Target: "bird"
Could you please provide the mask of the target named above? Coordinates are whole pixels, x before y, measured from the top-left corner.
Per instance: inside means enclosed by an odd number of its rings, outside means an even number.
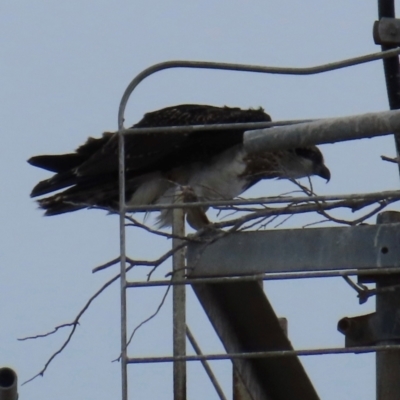
[[[230,200],[238,196],[261,180],[266,179],[295,179],[317,175],[329,181],[331,174],[324,162],[324,158],[317,145],[289,149],[247,153],[243,145],[244,128],[231,128],[224,130],[190,130],[186,131],[167,133],[158,132],[129,134],[125,136],[125,203],[131,207],[142,205],[169,204],[179,200],[175,197],[177,188],[181,189],[180,200],[188,203],[198,201]],[[31,198],[56,193],[38,200],[39,207],[44,209],[46,217],[89,208],[103,208],[113,211],[119,211],[118,154],[118,133],[106,132],[99,138],[89,137],[85,143],[72,152],[67,154],[34,156],[28,160],[29,164],[54,173],[51,177],[38,183],[31,192]],[[238,107],[218,106],[196,104],[181,104],[149,112],[131,128],[139,128],[258,122],[271,122],[271,117],[261,108],[242,109]],[[207,207],[197,208],[186,207],[185,212],[188,223],[196,230],[210,224],[206,214]],[[157,220],[158,228],[172,226],[172,209],[163,209]]]

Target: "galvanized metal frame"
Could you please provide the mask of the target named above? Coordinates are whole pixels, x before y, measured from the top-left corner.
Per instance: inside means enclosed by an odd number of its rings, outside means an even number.
[[[167,363],[177,361],[188,361],[217,360],[246,359],[289,357],[296,356],[314,356],[323,355],[346,354],[363,354],[375,352],[400,351],[400,345],[377,345],[373,346],[361,346],[344,348],[340,347],[313,349],[293,350],[271,351],[260,352],[242,353],[219,354],[197,355],[192,355],[176,357],[169,356],[163,357],[146,357],[128,358],[128,363],[133,364],[160,363]]]
[[[127,322],[126,289],[135,285],[128,285],[126,279],[126,251],[125,218],[126,209],[125,198],[125,161],[124,134],[135,133],[124,128],[124,115],[126,106],[130,96],[139,83],[149,76],[159,71],[172,68],[183,68],[210,69],[277,74],[296,75],[311,75],[347,67],[380,59],[391,59],[400,54],[400,48],[390,49],[390,50],[314,67],[306,68],[287,68],[256,66],[251,65],[207,62],[187,61],[170,61],[154,65],[144,70],[134,78],[125,91],[120,103],[118,115],[119,159],[119,186],[120,204],[119,208],[120,234],[120,267],[121,279],[120,283],[121,295],[121,365],[122,387],[122,400],[128,400],[127,364],[135,361],[127,356]],[[326,350],[279,352],[263,352],[259,354],[235,354],[223,355],[224,359],[255,357],[261,357],[295,355],[328,354],[345,353],[349,349],[324,349]],[[171,361],[182,361],[198,359],[222,359],[220,355],[210,356],[180,356],[167,358]],[[368,351],[380,351],[384,349],[378,346],[374,349],[369,348]],[[156,358],[147,358],[148,362],[154,362]],[[385,351],[389,348],[397,346],[383,346]],[[208,129],[203,127],[191,127],[195,129]],[[248,124],[249,129],[255,127]],[[176,203],[176,207],[182,206]],[[243,277],[238,279],[247,279]],[[174,282],[180,284],[183,282]]]
[[[207,201],[208,202],[202,201],[186,203],[175,202],[171,204],[142,205],[125,207],[127,212],[148,211],[159,211],[165,209],[172,209],[184,207],[187,208],[191,208],[209,206],[214,207],[255,205],[290,204],[299,204],[311,201],[309,196],[298,196],[294,197],[286,196],[278,196],[276,197],[269,197],[246,199],[223,200]],[[400,199],[400,190],[396,190],[392,191],[375,192],[352,194],[342,194],[319,196],[312,196],[312,200],[316,202],[342,201],[373,200],[377,202],[386,199]]]
[[[377,388],[376,392],[377,400],[393,400],[399,397],[400,387],[398,380],[398,375],[400,371],[400,352],[394,352],[392,353],[384,352],[376,356],[376,374]],[[400,109],[400,69],[398,57],[393,57],[383,60],[383,64],[387,91],[390,109]],[[386,18],[394,19],[396,17],[394,0],[378,0],[378,16],[379,20]],[[389,312],[399,312],[398,308],[393,306],[399,300],[399,296],[394,293],[388,299],[382,298],[377,298],[376,310],[378,314],[388,312],[383,308],[389,305]],[[394,134],[397,156],[400,156],[400,133]],[[396,46],[395,44],[382,44],[381,50],[385,51]],[[388,283],[377,280],[377,287]],[[393,31],[389,33],[393,36]]]

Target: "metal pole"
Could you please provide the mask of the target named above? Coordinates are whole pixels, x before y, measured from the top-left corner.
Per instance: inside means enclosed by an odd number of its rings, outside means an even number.
[[[173,285],[173,357],[186,355],[186,326],[185,303],[186,299],[185,292],[185,285]],[[186,400],[186,361],[174,361],[173,366],[173,378],[174,400]],[[173,223],[172,232],[175,238],[173,239],[173,249],[181,245],[182,240],[176,238],[185,236],[185,227],[184,210],[181,208],[173,210]],[[183,248],[176,251],[173,256],[173,281],[185,280],[185,252]],[[176,202],[180,197],[180,190],[176,190],[175,195]]]
[[[396,328],[400,322],[400,292],[399,288],[393,288],[393,290],[380,292],[379,289],[400,284],[400,274],[393,274],[385,277],[377,277],[376,280],[377,293],[376,298],[376,312],[380,326],[380,331],[386,333],[386,338],[376,344],[383,345],[399,344],[399,340],[396,340],[394,334],[392,338],[390,334],[399,330]],[[400,351],[391,350],[393,351],[385,351],[376,353],[376,384],[377,400],[398,400],[400,397]],[[377,223],[381,224],[398,222],[400,214],[389,210],[378,215]],[[381,248],[383,253],[385,248]]]
[[[18,400],[18,380],[17,375],[13,369],[6,367],[2,367],[4,368],[0,368],[0,400]]]
[[[222,390],[221,386],[219,385],[218,381],[213,372],[207,360],[201,360],[202,365],[216,391],[218,395],[221,400],[227,400],[227,399]],[[186,326],[186,334],[191,344],[197,355],[203,355],[203,354],[199,346],[190,330],[188,326]]]
[[[122,400],[128,400],[127,364],[127,316],[126,293],[126,254],[125,209],[126,206],[125,201],[125,156],[124,137],[121,132],[122,126],[122,119],[119,123],[118,142],[119,166],[119,220],[120,242],[120,293],[121,315],[121,324],[120,328],[121,342],[121,372]]]
[[[383,63],[389,104],[391,110],[400,109],[400,84],[399,80],[400,76],[399,56],[389,57],[390,58],[383,59]],[[395,4],[394,0],[378,0],[378,15],[380,20],[383,18],[395,18]],[[397,132],[394,136],[397,154],[399,157],[400,151],[400,134]],[[384,44],[381,46],[382,52],[392,49],[395,45],[386,45]]]
[[[351,140],[381,136],[400,132],[400,111],[394,111],[378,112],[351,116],[318,120],[306,123],[301,123],[292,125],[246,131],[244,134],[244,146],[246,151],[250,153],[262,151],[267,151],[288,148],[302,147],[317,144],[323,144]]]
[[[400,399],[400,351],[393,350],[376,353],[376,380],[377,400],[396,400]],[[376,297],[376,313],[382,315],[380,319],[383,324],[387,325],[387,329],[393,329],[400,321],[400,290],[397,289],[392,291],[379,293],[379,290]],[[385,279],[378,279],[376,285],[377,289],[399,284],[400,280],[399,276],[394,275]],[[398,344],[399,340],[383,340],[378,344]]]

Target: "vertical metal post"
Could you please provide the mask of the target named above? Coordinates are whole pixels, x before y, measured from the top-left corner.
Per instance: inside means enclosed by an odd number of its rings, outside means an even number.
[[[122,395],[122,400],[128,400],[127,367],[127,350],[126,346],[127,342],[127,321],[126,298],[126,254],[125,221],[125,158],[124,137],[122,133],[122,120],[119,120],[118,144],[119,158],[119,218],[120,240],[120,291],[121,313],[121,373]]]
[[[376,352],[376,378],[377,400],[396,400],[400,399],[400,351],[392,351]],[[380,315],[380,321],[387,326],[388,332],[400,323],[400,289],[381,293],[378,292],[376,298],[376,313]],[[377,280],[376,286],[378,290],[390,286],[400,284],[400,277],[395,276]],[[399,344],[399,340],[389,340],[380,341],[380,345],[391,344]]]
[[[186,307],[185,285],[173,285],[173,356],[179,356],[186,355]],[[174,400],[186,400],[186,361],[174,361],[173,366],[173,378]],[[184,249],[178,249],[173,256],[173,281],[185,280],[185,253]],[[184,237],[185,232],[185,226],[184,213],[183,209],[173,209],[173,225],[172,232],[174,236]],[[173,239],[173,249],[182,244],[182,240],[175,237]],[[180,191],[176,190],[175,197],[179,202],[180,195]]]
[[[400,290],[392,290],[381,292],[379,290],[400,284],[400,275],[394,275],[376,277],[376,286],[378,290],[376,298],[376,313],[379,317],[380,329],[388,335],[387,340],[382,340],[377,344],[399,344],[399,340],[394,340],[390,338],[390,333],[397,331],[396,327],[400,324]],[[376,382],[377,400],[396,400],[400,399],[400,351],[376,352]],[[377,224],[387,223],[394,223],[400,221],[400,213],[391,211],[378,214]],[[383,257],[385,253],[390,251],[390,248],[381,247]]]
[[[387,91],[390,109],[395,110],[400,108],[400,85],[399,81],[400,75],[399,59],[397,55],[383,60]],[[395,4],[394,0],[378,0],[378,13],[379,19],[386,17],[387,18],[395,18]],[[394,136],[396,147],[397,155],[400,156],[400,135],[396,132]],[[394,45],[382,45],[381,48],[383,52],[397,46]],[[400,170],[400,163],[399,168]]]

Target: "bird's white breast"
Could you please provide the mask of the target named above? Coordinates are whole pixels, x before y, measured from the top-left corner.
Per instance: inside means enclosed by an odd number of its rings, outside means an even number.
[[[176,169],[170,172],[171,180],[166,179],[162,174],[158,173],[148,174],[143,176],[136,180],[137,188],[132,197],[127,201],[128,205],[151,204],[169,204],[174,202],[175,189],[178,185],[189,186],[196,196],[199,201],[227,199],[231,199],[238,196],[245,190],[247,182],[241,176],[246,169],[246,165],[243,159],[245,154],[241,146],[236,146],[217,156],[205,163],[193,163]],[[167,226],[171,224],[172,220],[172,210],[166,209],[161,212],[159,219],[159,226]]]
[[[241,194],[244,190],[246,186],[246,180],[240,177],[245,170],[246,165],[243,159],[244,152],[241,146],[236,146],[219,155],[206,164],[193,164],[191,173],[187,183],[194,191],[199,199],[206,200],[231,199]]]

